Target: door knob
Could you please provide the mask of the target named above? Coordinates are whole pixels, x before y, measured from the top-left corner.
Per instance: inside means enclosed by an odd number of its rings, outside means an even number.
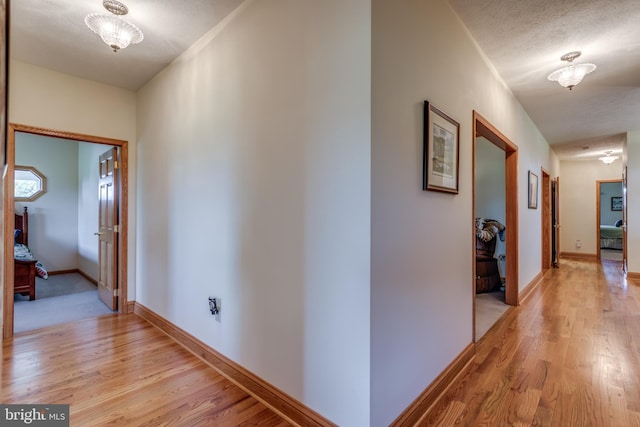
[[[104,232],[95,232],[94,235],[99,236],[104,234]]]

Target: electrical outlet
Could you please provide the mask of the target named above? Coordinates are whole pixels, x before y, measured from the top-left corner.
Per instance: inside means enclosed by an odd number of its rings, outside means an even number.
[[[576,240],[575,247],[577,248],[581,248],[582,246],[581,240]]]
[[[212,315],[218,315],[220,312],[219,302],[216,298],[212,297],[208,297],[209,305],[209,309]]]

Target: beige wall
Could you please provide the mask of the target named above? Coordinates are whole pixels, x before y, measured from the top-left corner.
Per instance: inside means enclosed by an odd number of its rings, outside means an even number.
[[[487,64],[446,0],[410,1],[373,0],[372,5],[372,283],[372,332],[372,426],[384,426],[394,420],[472,341],[472,288],[473,215],[472,202],[472,110],[476,109],[519,147],[518,197],[520,246],[519,285],[522,290],[541,270],[541,209],[527,210],[527,170],[539,172],[541,165],[554,174],[553,157],[546,142],[514,97]],[[423,144],[422,104],[427,99],[460,123],[460,192],[456,195],[421,191]]]
[[[126,140],[135,143],[136,102],[134,92],[52,71],[18,61],[12,60],[10,64],[10,100],[9,104],[10,122],[52,129]]]
[[[627,160],[628,187],[627,200],[627,212],[628,216],[627,223],[627,244],[628,251],[627,255],[628,263],[628,271],[632,273],[640,274],[640,221],[637,220],[640,218],[640,131],[635,131],[627,133],[627,148],[626,152]]]
[[[370,3],[363,0],[261,0],[247,3],[220,28],[216,28],[139,92],[138,125],[139,170],[138,301],[338,424],[346,426],[369,426],[369,417],[370,131]],[[215,318],[208,311],[207,297],[221,298],[221,315]]]
[[[619,159],[610,165],[606,165],[598,160],[590,161],[560,161],[560,224],[562,225],[560,233],[560,252],[591,254],[596,255],[598,242],[597,235],[597,213],[598,207],[596,203],[596,180],[622,179],[622,164]],[[575,245],[578,240],[582,243],[580,249]]]

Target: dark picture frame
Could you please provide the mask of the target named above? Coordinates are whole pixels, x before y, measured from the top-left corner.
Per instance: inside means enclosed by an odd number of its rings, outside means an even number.
[[[538,205],[538,176],[531,171],[529,171],[528,180],[528,209],[537,209]]]
[[[427,101],[424,101],[424,124],[423,147],[423,190],[443,192],[454,194],[458,194],[459,190],[459,123]]]
[[[611,211],[622,211],[623,209],[623,198],[621,197],[611,197]]]

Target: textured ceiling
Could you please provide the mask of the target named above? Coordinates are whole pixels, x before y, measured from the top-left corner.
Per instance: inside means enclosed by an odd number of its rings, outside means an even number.
[[[129,13],[125,18],[133,23],[143,31],[145,37],[142,43],[134,45],[115,53],[84,25],[84,17],[90,13],[109,13],[102,7],[102,0],[13,0],[11,4],[11,15],[10,52],[12,57],[22,61],[61,72],[132,90],[138,89],[241,4],[245,0],[123,0],[129,8]]]
[[[448,0],[490,61],[560,157],[593,158],[607,150],[620,151],[627,131],[640,129],[640,8],[637,0]],[[114,53],[84,25],[84,16],[94,12],[104,12],[101,0],[16,0],[11,3],[11,56],[19,60],[61,72],[136,91],[192,44],[239,6],[245,0],[127,0],[130,11],[126,18],[143,30],[146,38],[143,42]],[[593,62],[599,67],[571,92],[546,79],[548,74],[563,65],[560,56],[575,49],[584,53],[576,62]]]
[[[560,157],[588,159],[601,156],[605,150],[621,151],[625,132],[640,129],[640,5],[638,0],[494,0],[489,1],[467,0],[449,0],[452,6],[487,57]],[[547,80],[547,74],[564,65],[560,59],[563,54],[576,50],[582,51],[582,56],[574,62],[594,62],[598,68],[571,91]]]

